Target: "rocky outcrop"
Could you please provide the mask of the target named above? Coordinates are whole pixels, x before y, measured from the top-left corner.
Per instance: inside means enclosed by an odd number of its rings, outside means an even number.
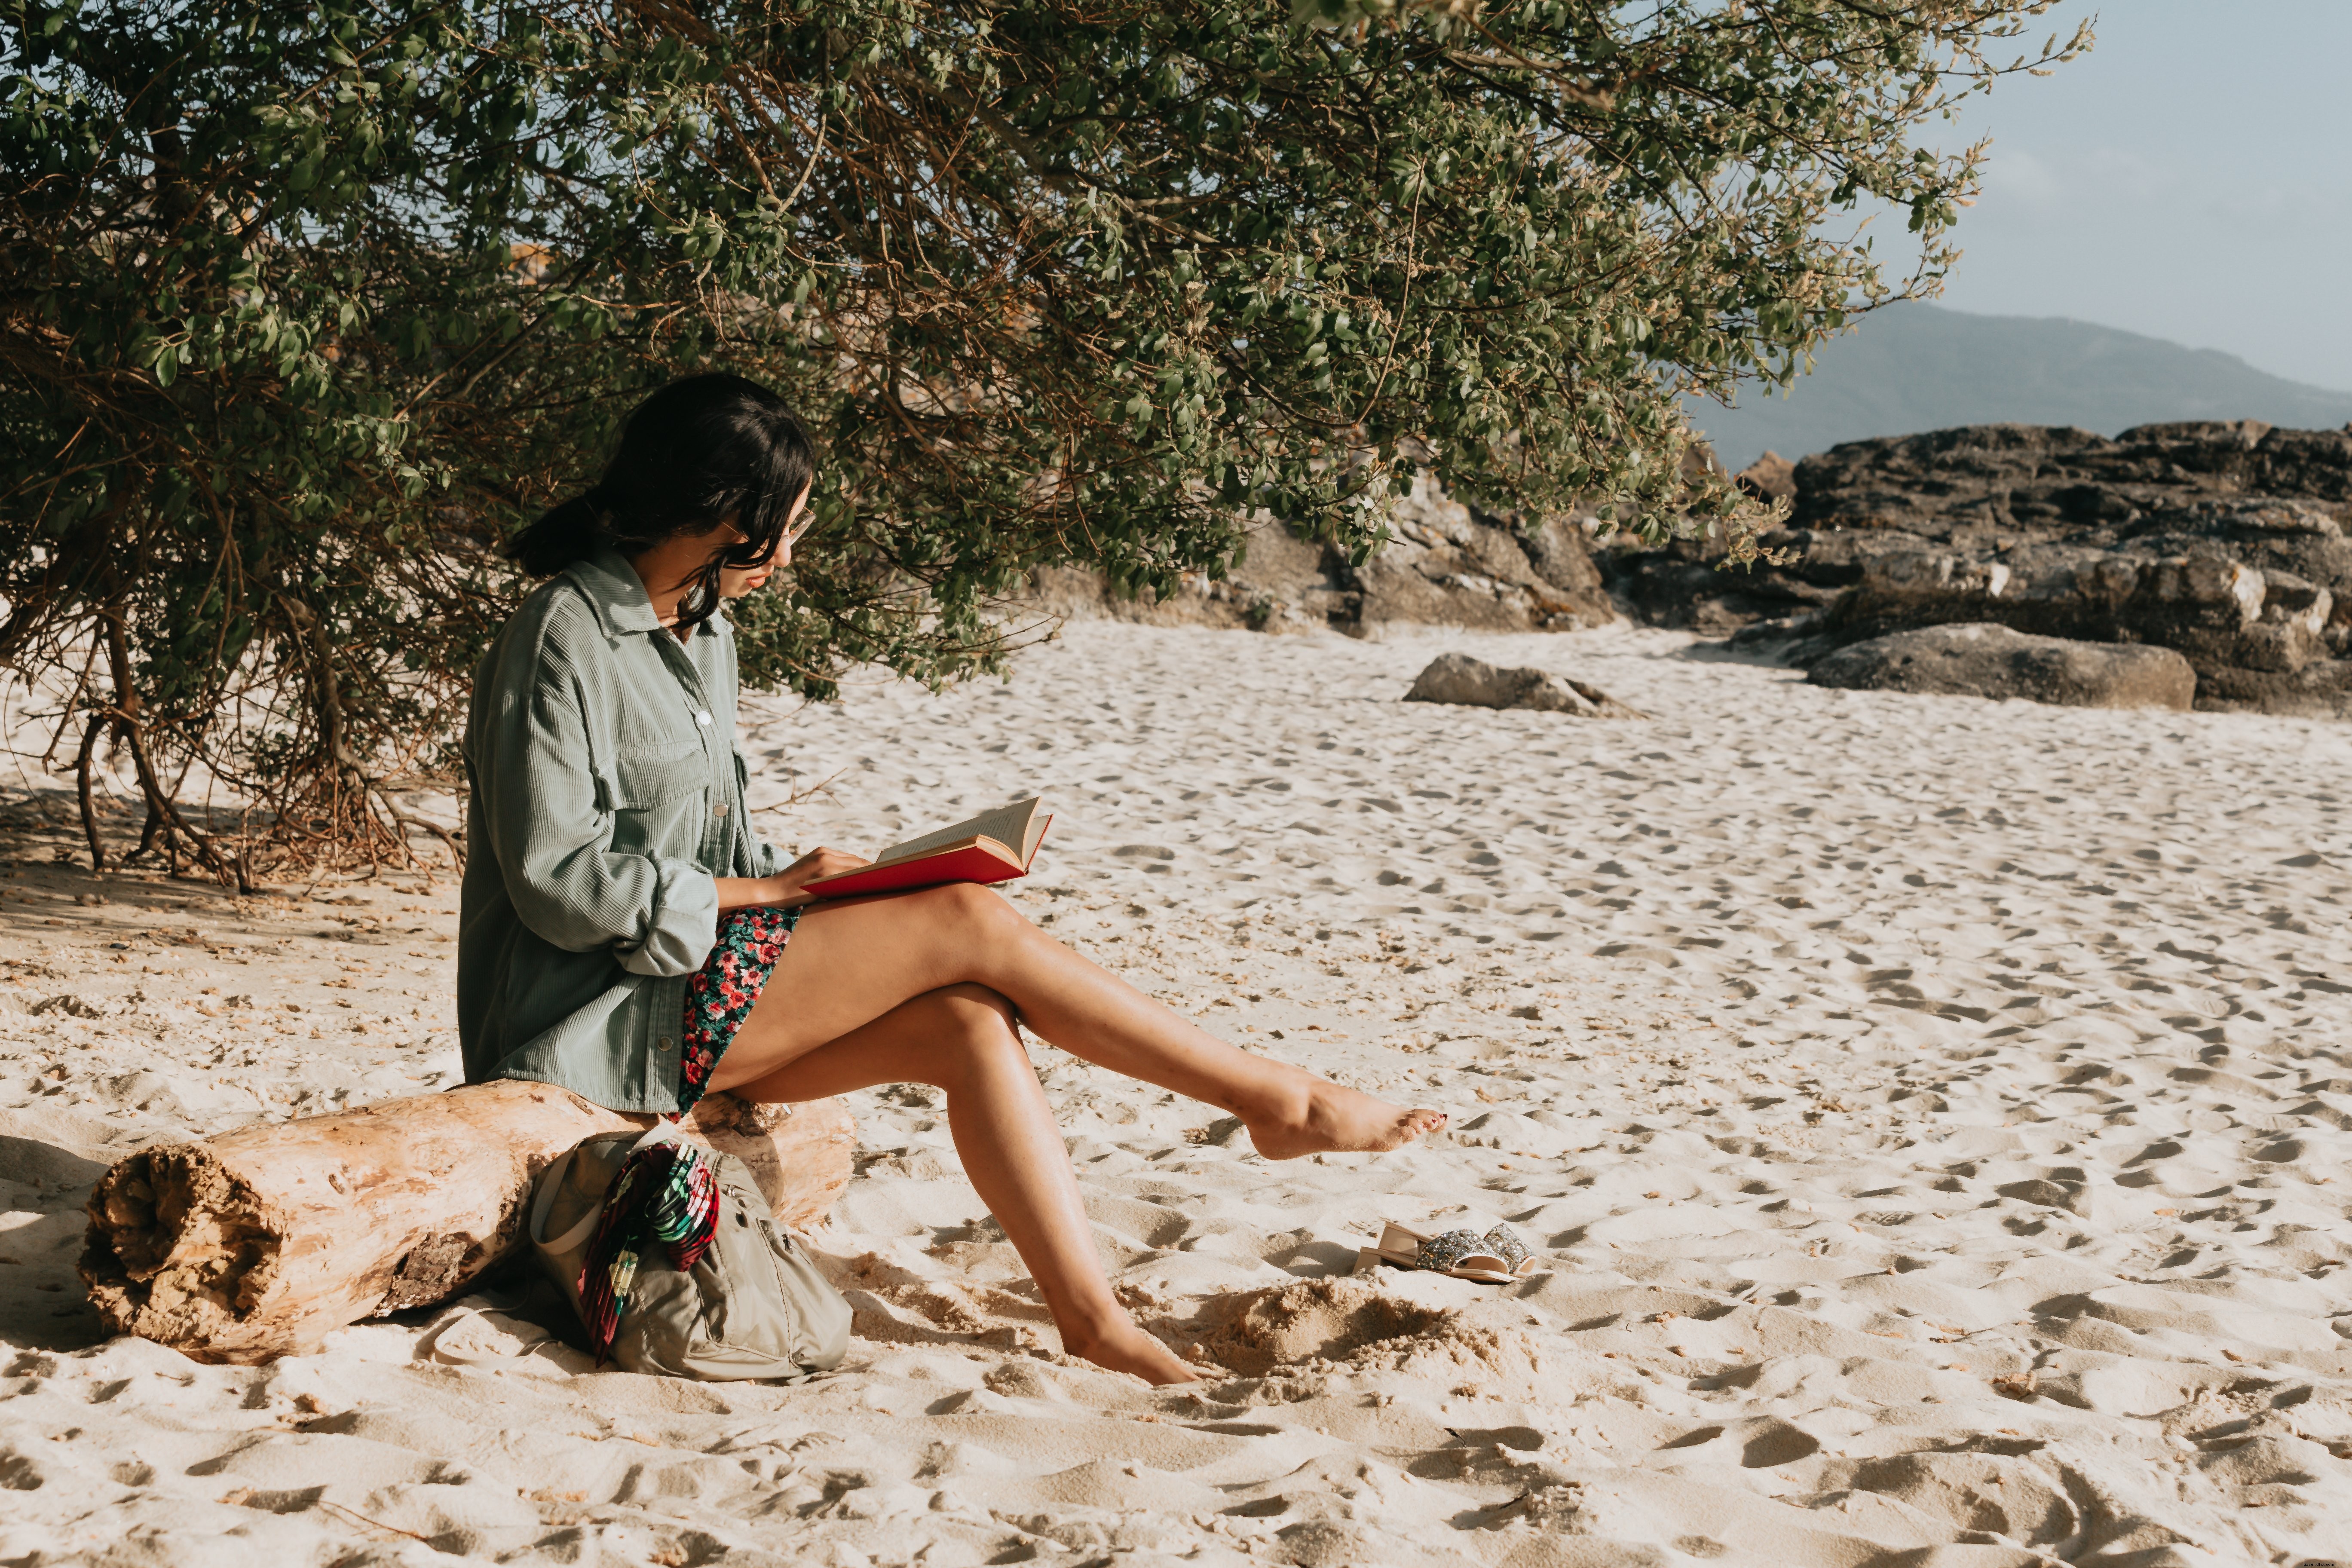
[[[1446,653],[1426,665],[1404,697],[1404,700],[1564,712],[1588,718],[1636,719],[1647,716],[1589,684],[1532,668],[1501,668],[1459,653]]]
[[[1108,618],[1161,625],[1279,631],[1353,625],[1360,600],[1349,585],[1344,559],[1337,552],[1269,523],[1252,533],[1244,554],[1224,580],[1189,576],[1180,592],[1162,599],[1122,595],[1099,574],[1067,568],[1045,568],[1032,574],[1027,599],[1051,614],[1077,619]]]
[[[2128,523],[2135,515],[2208,499],[2251,495],[2304,499],[2337,507],[2352,502],[2352,433],[2274,429],[2257,421],[2177,423],[2139,426],[2112,439],[2074,427],[2017,426],[1972,426],[1846,444],[1800,462],[1792,530],[1908,531],[1962,549],[1997,549],[2017,535]]]
[[[1126,598],[1095,574],[1067,570],[1042,571],[1032,579],[1031,599],[1052,613],[1175,625],[1245,627],[1267,631],[1330,628],[1359,636],[1376,636],[1391,625],[1413,624],[1500,631],[1563,630],[1610,624],[1623,618],[1603,584],[1583,520],[1486,512],[1452,499],[1423,477],[1410,494],[1391,503],[1391,542],[1360,565],[1351,565],[1341,551],[1295,536],[1271,521],[1251,535],[1244,556],[1223,582],[1198,578],[1167,599]]]
[[[1734,484],[1743,492],[1755,499],[1764,500],[1786,500],[1793,502],[1796,493],[1793,462],[1772,450],[1767,450],[1755,461],[1734,476]]]
[[[1931,626],[1892,634],[1839,648],[1813,663],[1807,679],[1823,687],[2031,700],[2065,706],[2189,710],[2195,696],[2198,677],[2184,656],[2168,648],[2079,641],[2020,633],[2001,625],[1979,623]]]
[[[1917,626],[1992,622],[2037,636],[2172,647],[2196,669],[2199,708],[2352,716],[2352,548],[2343,523],[2352,513],[2352,433],[2280,430],[2241,422],[2146,426],[2111,440],[2077,428],[1986,426],[1849,444],[1796,464],[1790,526],[1764,539],[1774,558],[1750,574],[1717,572],[1701,543],[1605,552],[1601,561],[1610,585],[1648,619],[1774,647],[1804,665],[1837,647]]]
[[[1929,549],[1882,552],[1866,561],[1854,585],[1817,619],[1820,630],[1845,637],[1962,617],[1999,621],[2023,630],[2108,642],[2144,641],[2179,648],[2201,668],[2293,672],[2344,651],[2347,629],[2333,584],[2352,588],[2352,549],[2336,519],[2301,501],[2240,500],[2204,502],[2147,517],[2110,541],[2073,540],[2019,544],[1999,553],[1971,554]]]

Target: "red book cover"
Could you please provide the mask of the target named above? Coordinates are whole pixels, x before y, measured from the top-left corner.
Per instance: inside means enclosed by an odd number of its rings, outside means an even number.
[[[975,844],[940,853],[872,865],[808,883],[803,890],[824,898],[839,898],[913,889],[956,882],[999,883],[1026,875],[1026,868],[1012,862],[986,845]]]
[[[805,884],[803,890],[817,898],[838,898],[894,891],[959,882],[998,884],[1025,875],[1052,820],[1037,797],[1031,797],[887,848],[869,865]]]

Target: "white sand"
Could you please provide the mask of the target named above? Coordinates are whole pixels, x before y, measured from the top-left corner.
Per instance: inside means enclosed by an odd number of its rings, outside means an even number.
[[[964,1183],[928,1090],[857,1096],[865,1173],[817,1242],[857,1307],[860,1338],[842,1373],[802,1387],[698,1385],[599,1373],[483,1303],[357,1329],[268,1369],[205,1368],[140,1341],[99,1345],[70,1275],[89,1151],[410,1091],[449,1076],[450,886],[330,891],[364,904],[234,902],[119,879],[98,908],[65,901],[88,878],[31,869],[0,885],[0,1136],[1,1416],[0,1563],[425,1564],[454,1552],[528,1563],[1189,1563],[1862,1565],[2319,1563],[2351,1557],[2352,1303],[2342,1300],[2352,1086],[2345,797],[2352,731],[2290,719],[2072,710],[1808,689],[1786,672],[1702,660],[1665,633],[1345,642],[1087,625],[1025,658],[1009,689],[859,688],[841,709],[746,715],[761,800],[840,774],[772,831],[860,850],[1034,789],[1061,813],[1023,907],[1223,1035],[1456,1117],[1437,1148],[1269,1165],[1213,1113],[1037,1048],[1110,1264],[1140,1319],[1223,1369],[1195,1390],[1159,1392],[1061,1358],[1033,1288]],[[1624,724],[1399,703],[1408,679],[1444,646],[1580,676],[1657,716]],[[1544,1254],[1545,1274],[1508,1289],[1348,1267],[1383,1218],[1444,1227],[1506,1219]]]

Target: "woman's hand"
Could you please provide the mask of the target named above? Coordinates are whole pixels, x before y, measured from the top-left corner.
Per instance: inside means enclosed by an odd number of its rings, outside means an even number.
[[[813,897],[802,890],[808,882],[859,868],[868,863],[855,854],[821,847],[807,853],[775,876],[761,879],[717,879],[719,910],[723,913],[751,907],[791,907],[814,902]]]
[[[820,847],[804,855],[774,878],[762,880],[778,886],[779,896],[768,901],[774,903],[807,902],[810,898],[801,891],[806,883],[855,869],[869,863],[864,858],[848,852]]]

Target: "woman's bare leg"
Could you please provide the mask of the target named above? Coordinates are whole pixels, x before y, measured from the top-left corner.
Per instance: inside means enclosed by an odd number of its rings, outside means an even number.
[[[760,1078],[867,1024],[915,996],[964,983],[984,986],[1012,1002],[1023,1023],[1049,1042],[1088,1061],[1219,1107],[1244,1121],[1259,1153],[1276,1160],[1320,1152],[1391,1150],[1444,1124],[1442,1111],[1399,1107],[1225,1044],[1039,931],[994,892],[962,884],[875,898],[817,904],[803,918],[759,1001],[723,1057],[710,1087],[724,1090]]]
[[[1038,1283],[1069,1353],[1160,1384],[1190,1381],[1196,1375],[1163,1344],[1139,1328],[1117,1300],[1100,1266],[1066,1150],[1015,1029],[1009,1002],[978,985],[956,985],[907,1000],[880,1017],[732,1090],[746,1098],[776,1102],[812,1100],[889,1082],[928,1082],[946,1091],[950,1131],[968,1175]]]

